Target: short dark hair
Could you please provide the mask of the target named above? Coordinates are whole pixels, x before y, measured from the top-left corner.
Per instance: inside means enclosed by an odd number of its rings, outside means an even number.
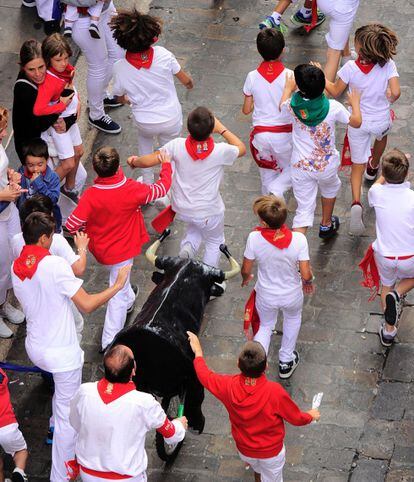
[[[103,362],[104,364],[105,379],[111,383],[128,383],[130,380],[132,372],[134,368],[134,359],[125,349],[125,345],[116,345],[108,350],[105,354]]]
[[[53,216],[53,204],[51,200],[48,196],[41,194],[36,194],[31,197],[26,199],[20,207],[19,212],[21,223],[24,223],[25,219],[33,212],[39,212],[47,214]]]
[[[55,227],[55,222],[52,216],[48,214],[39,212],[33,212],[26,218],[23,224],[22,229],[23,237],[26,244],[29,245],[37,244],[37,243],[42,235],[49,237],[54,233]]]
[[[238,360],[238,365],[240,370],[244,376],[252,378],[257,378],[261,376],[264,372],[266,368],[267,362],[267,356],[264,348],[259,342],[255,341],[248,341],[243,347],[240,353]]]
[[[294,75],[296,83],[300,91],[306,99],[313,99],[319,97],[324,91],[326,82],[325,79],[325,75],[321,69],[315,66],[308,64],[299,64],[294,70]]]
[[[214,116],[210,110],[205,107],[200,106],[191,111],[188,116],[187,121],[187,128],[190,134],[194,139],[198,141],[202,141],[206,140],[210,136],[213,131],[215,122]]]
[[[287,216],[287,209],[285,201],[281,198],[277,197],[273,195],[264,195],[259,197],[254,201],[253,208],[254,213],[260,217],[270,228],[274,229],[278,229],[285,223]]]
[[[285,40],[283,34],[279,30],[272,28],[267,28],[260,31],[257,36],[256,42],[258,51],[265,61],[275,60],[279,58],[285,46]]]
[[[382,173],[387,183],[392,184],[400,184],[404,182],[408,174],[409,166],[409,161],[407,157],[403,152],[398,149],[393,149],[388,152],[383,156],[382,163]]]
[[[119,154],[115,148],[108,146],[103,146],[97,150],[93,156],[93,167],[98,176],[103,177],[109,177],[115,175],[119,168],[120,162]]]
[[[41,138],[34,138],[24,145],[22,149],[23,155],[23,159],[26,161],[27,156],[39,157],[48,160],[49,156],[48,147],[47,143]]]

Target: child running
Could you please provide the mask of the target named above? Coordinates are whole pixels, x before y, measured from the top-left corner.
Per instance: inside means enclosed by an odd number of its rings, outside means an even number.
[[[257,35],[257,49],[264,60],[257,69],[249,73],[246,79],[243,90],[244,96],[244,102],[242,110],[245,115],[252,113],[253,127],[250,137],[250,148],[252,156],[258,166],[262,185],[262,194],[273,194],[283,197],[284,193],[291,187],[290,164],[292,149],[292,124],[289,116],[280,112],[279,106],[286,80],[286,73],[292,71],[285,68],[280,59],[285,47],[285,41],[282,33],[275,29],[264,29]]]
[[[387,145],[387,137],[392,125],[390,105],[400,97],[400,88],[397,69],[392,59],[396,54],[396,49],[398,42],[396,34],[388,28],[380,24],[369,24],[358,29],[355,34],[355,49],[358,55],[358,59],[349,61],[338,72],[338,78],[334,84],[327,80],[326,87],[328,93],[334,97],[339,96],[348,86],[351,92],[357,90],[361,95],[361,103],[360,107],[363,121],[361,126],[357,129],[350,124],[348,131],[349,144],[352,161],[351,181],[352,197],[349,232],[354,235],[362,235],[365,230],[361,200],[362,182],[364,174],[366,179],[372,181],[377,177],[381,157]],[[373,148],[371,151],[371,137],[375,137]]]
[[[319,230],[319,238],[328,239],[335,235],[339,227],[339,218],[333,214],[336,197],[340,189],[341,182],[338,176],[339,160],[339,155],[335,145],[335,124],[339,122],[358,128],[361,124],[361,115],[359,105],[359,94],[355,89],[347,95],[352,109],[352,113],[348,112],[344,106],[335,100],[328,100],[324,93],[325,85],[325,77],[321,69],[313,65],[307,64],[301,64],[294,69],[294,79],[291,75],[287,80],[281,102],[281,111],[289,114],[293,125],[293,148],[291,164],[292,168],[292,182],[293,190],[297,203],[297,208],[293,221],[293,229],[306,234],[308,228],[313,225],[318,187],[321,193],[322,213],[322,218]],[[297,87],[299,91],[295,92]]]
[[[285,463],[285,448],[284,444],[285,430],[285,421],[296,426],[308,425],[314,420],[318,421],[321,413],[316,409],[312,409],[307,412],[302,412],[282,386],[267,379],[265,372],[267,368],[267,356],[263,347],[259,342],[250,341],[245,344],[239,355],[237,363],[240,373],[236,375],[225,375],[217,374],[209,369],[203,357],[203,352],[199,340],[195,334],[187,332],[191,347],[195,355],[194,366],[198,378],[201,384],[222,402],[228,412],[231,426],[231,431],[241,460],[250,465],[255,474],[255,481],[268,482],[283,482],[283,467]]]

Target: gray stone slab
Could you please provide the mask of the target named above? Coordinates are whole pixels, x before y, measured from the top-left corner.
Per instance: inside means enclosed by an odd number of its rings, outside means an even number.
[[[412,382],[414,378],[414,372],[412,368],[414,365],[414,345],[402,344],[402,343],[392,347],[386,363],[383,375],[385,379],[406,382]]]
[[[399,420],[403,418],[407,406],[409,390],[409,385],[404,383],[392,383],[382,382],[378,388],[378,393],[373,404],[370,412],[373,417],[386,420]]]
[[[371,481],[380,482],[384,481],[388,468],[388,462],[383,460],[375,460],[363,458],[359,458],[357,462],[357,466],[353,471],[350,480],[352,482],[364,482]]]

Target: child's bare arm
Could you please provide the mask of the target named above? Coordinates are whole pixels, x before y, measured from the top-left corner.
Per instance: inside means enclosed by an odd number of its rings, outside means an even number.
[[[246,148],[244,143],[234,134],[229,130],[215,117],[215,123],[213,133],[217,133],[224,137],[228,144],[235,146],[239,149],[239,153],[238,157],[244,156],[246,152]]]
[[[389,81],[388,83],[387,96],[390,103],[394,103],[400,97],[401,93],[400,85],[398,77],[392,77]]]
[[[302,280],[302,284],[304,293],[309,295],[314,293],[315,292],[315,288],[313,282],[313,275],[311,267],[310,262],[309,260],[305,261],[299,261],[299,269],[301,276]]]
[[[297,88],[294,76],[293,74],[286,72],[286,81],[283,93],[280,101],[279,108],[280,110],[282,105],[282,104],[291,97],[293,93],[296,89]]]
[[[243,287],[248,285],[250,281],[255,277],[252,273],[252,272],[254,261],[244,257],[242,266],[241,270],[242,282],[241,286]]]
[[[330,95],[334,98],[338,97],[344,92],[347,87],[347,85],[342,79],[338,78],[334,83],[326,79],[326,84],[325,88],[329,95]]]
[[[142,156],[130,156],[127,160],[127,164],[132,168],[140,167],[141,168],[145,168],[154,166],[160,163],[161,162],[159,157],[160,151],[155,151],[154,153]]]
[[[351,127],[358,128],[362,125],[362,117],[360,109],[360,94],[357,90],[353,90],[348,93],[348,99],[352,109],[352,113],[349,119],[349,124]]]
[[[253,96],[244,96],[244,101],[242,109],[243,114],[248,115],[253,111],[254,107],[254,105]]]
[[[385,180],[384,176],[380,175],[377,179],[374,184],[385,184],[386,181]]]
[[[192,89],[194,84],[193,85],[193,80],[189,74],[187,73],[182,69],[176,74],[175,75],[180,82],[188,89]]]

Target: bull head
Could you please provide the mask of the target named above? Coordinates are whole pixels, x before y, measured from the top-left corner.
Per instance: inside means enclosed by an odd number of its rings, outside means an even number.
[[[225,280],[232,278],[237,275],[240,271],[240,266],[236,260],[232,257],[226,245],[221,245],[220,248],[221,251],[227,258],[229,260],[231,269],[228,271],[224,271],[224,276]],[[156,252],[160,245],[170,233],[170,229],[166,229],[161,235],[147,250],[145,254],[146,258],[155,266],[155,261],[157,257]]]

